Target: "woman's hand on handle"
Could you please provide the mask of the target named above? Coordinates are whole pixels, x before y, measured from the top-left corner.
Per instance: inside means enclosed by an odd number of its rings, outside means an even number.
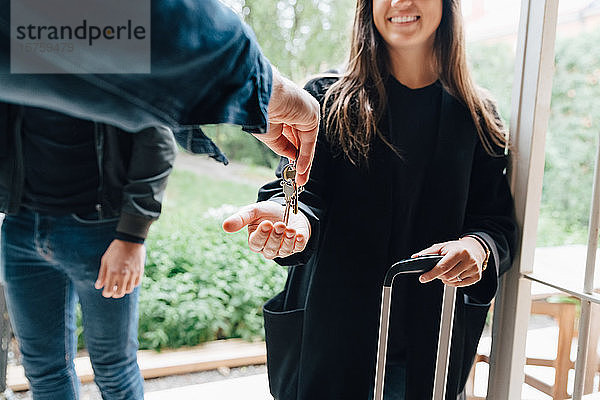
[[[464,237],[458,240],[439,243],[435,244],[411,256],[416,257],[431,254],[438,254],[444,256],[432,270],[421,275],[419,279],[421,283],[426,283],[439,278],[444,284],[457,287],[469,286],[476,283],[481,280],[483,272],[483,265],[486,255],[485,249],[474,239],[470,237]]]
[[[244,207],[223,222],[223,229],[230,233],[240,231],[243,227],[248,226],[248,241],[250,250],[261,254],[268,259],[279,257],[286,257],[295,253],[303,251],[310,237],[310,225],[308,220],[300,210],[297,215],[290,211],[289,220],[287,226],[283,223],[284,206],[271,201],[264,201]]]

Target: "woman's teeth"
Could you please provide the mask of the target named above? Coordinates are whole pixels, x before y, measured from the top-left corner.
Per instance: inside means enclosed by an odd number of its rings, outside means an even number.
[[[389,20],[393,23],[408,23],[416,21],[418,18],[418,16],[404,16],[400,17],[393,17]]]

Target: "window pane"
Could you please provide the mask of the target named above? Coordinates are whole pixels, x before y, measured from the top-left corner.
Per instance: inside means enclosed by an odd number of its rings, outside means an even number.
[[[546,141],[543,189],[534,266],[536,276],[576,290],[582,290],[584,279],[593,175],[600,128],[600,48],[597,44],[600,39],[600,2],[589,0],[569,0],[560,2],[555,51],[555,68],[553,80],[551,111]],[[573,335],[577,328],[579,302],[551,288],[533,283],[532,293],[536,301],[533,306],[536,313],[531,319],[527,345],[527,356],[550,359],[558,358],[558,362],[567,365],[576,358],[576,339]],[[527,366],[527,373],[553,386],[554,391],[572,393],[574,372],[569,366],[561,369]],[[597,360],[591,360],[589,379],[593,379],[598,366]],[[598,329],[592,333],[592,347],[597,341]],[[596,347],[590,354],[595,359]],[[593,391],[591,382],[587,391]],[[559,335],[563,335],[563,341],[559,341]]]

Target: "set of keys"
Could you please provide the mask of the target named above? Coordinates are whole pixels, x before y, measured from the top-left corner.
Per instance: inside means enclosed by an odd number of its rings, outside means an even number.
[[[285,203],[285,208],[283,221],[287,226],[289,218],[290,208],[294,214],[298,214],[298,195],[304,190],[303,186],[298,186],[295,179],[296,177],[296,168],[295,161],[290,160],[290,163],[285,166],[282,172],[282,178],[281,185],[283,188]]]

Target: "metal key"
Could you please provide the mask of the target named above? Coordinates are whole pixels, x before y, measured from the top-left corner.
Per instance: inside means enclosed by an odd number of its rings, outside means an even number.
[[[295,192],[294,188],[295,184],[286,180],[285,180],[280,183],[282,184],[285,202],[285,209],[284,214],[283,221],[287,226],[289,218],[289,213],[290,209],[293,205],[294,200]]]
[[[293,188],[292,206],[294,214],[298,214],[298,194],[301,192],[298,190],[298,186],[295,181],[296,174],[295,163],[291,162],[291,163],[287,165],[282,173],[283,179],[291,183]]]
[[[281,184],[283,188],[286,205],[285,204],[284,219],[284,223],[287,225],[289,218],[289,213],[290,207],[296,215],[298,212],[298,196],[303,190],[303,186],[298,186],[295,180],[296,176],[296,167],[295,169],[296,160],[290,160],[289,164],[285,166],[282,172],[282,180]],[[295,157],[298,158],[298,150]]]
[[[287,226],[289,219],[290,208],[296,215],[298,211],[298,195],[303,189],[296,184],[295,179],[296,171],[292,162],[284,167],[282,174],[283,179],[281,183],[283,189],[285,201],[284,222]]]

